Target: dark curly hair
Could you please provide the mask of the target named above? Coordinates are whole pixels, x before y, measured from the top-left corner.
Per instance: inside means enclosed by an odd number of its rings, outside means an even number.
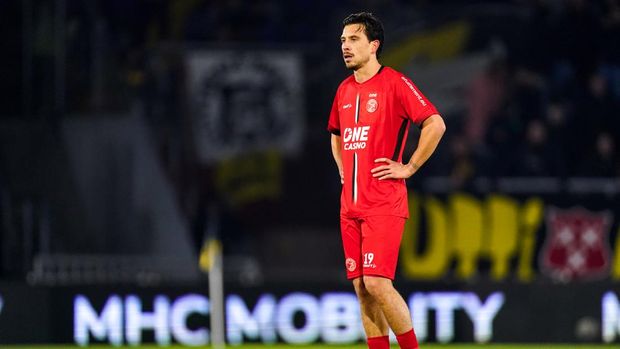
[[[360,24],[364,27],[364,31],[370,42],[371,41],[378,40],[380,43],[376,53],[377,57],[379,57],[382,51],[384,44],[384,31],[383,26],[380,20],[370,12],[358,12],[360,13],[355,13],[348,16],[343,20],[343,27],[353,24]]]

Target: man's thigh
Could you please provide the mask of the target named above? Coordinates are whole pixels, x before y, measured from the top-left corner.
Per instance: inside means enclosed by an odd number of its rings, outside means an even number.
[[[341,216],[340,220],[341,226],[341,234],[344,252],[346,273],[347,273],[347,279],[351,280],[362,276],[362,236],[361,219],[345,217]]]
[[[362,236],[361,255],[362,271],[363,275],[380,276],[393,280],[395,275],[400,245],[406,218],[395,216],[370,216],[363,219],[361,226]]]

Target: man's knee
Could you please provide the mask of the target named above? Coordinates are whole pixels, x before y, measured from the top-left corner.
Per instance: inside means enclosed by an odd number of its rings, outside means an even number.
[[[368,293],[374,297],[378,297],[379,296],[384,295],[392,288],[393,288],[391,280],[386,278],[381,277],[369,276],[363,276],[363,284],[365,289]]]
[[[369,296],[368,292],[365,287],[362,277],[360,277],[352,280],[355,291],[359,299]]]

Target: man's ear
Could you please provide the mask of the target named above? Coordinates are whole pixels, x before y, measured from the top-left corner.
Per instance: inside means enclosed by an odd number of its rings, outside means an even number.
[[[374,40],[371,42],[372,48],[372,53],[377,53],[378,49],[380,46],[380,41],[378,40]]]

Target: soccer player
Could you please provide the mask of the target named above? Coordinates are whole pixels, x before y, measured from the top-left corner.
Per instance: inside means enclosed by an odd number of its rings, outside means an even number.
[[[352,282],[360,304],[363,325],[369,349],[389,349],[388,325],[396,335],[401,349],[416,349],[418,345],[407,304],[391,283],[394,278],[401,238],[408,212],[407,193],[405,180],[415,174],[435,150],[445,130],[444,121],[435,108],[406,76],[388,67],[381,66],[377,59],[384,45],[383,25],[372,13],[363,12],[348,16],[343,22],[341,46],[344,63],[354,73],[341,83],[336,93],[328,122],[333,156],[339,171],[342,185],[340,220],[347,276]],[[401,163],[403,150],[411,121],[421,128],[418,146],[407,163]]]

